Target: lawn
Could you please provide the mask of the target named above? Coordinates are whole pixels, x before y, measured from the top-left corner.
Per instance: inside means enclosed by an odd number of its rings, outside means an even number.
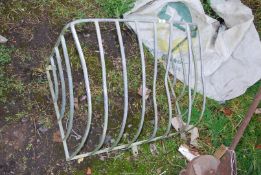
[[[177,137],[155,142],[158,152],[157,156],[150,153],[149,143],[139,147],[139,157],[134,157],[130,151],[123,151],[106,157],[96,156],[85,158],[83,162],[72,161],[66,162],[63,151],[62,143],[53,142],[53,135],[58,129],[45,72],[47,59],[63,26],[74,19],[87,18],[119,17],[131,7],[132,0],[109,0],[105,1],[99,0],[69,0],[65,1],[55,0],[21,1],[17,0],[5,1],[0,1],[0,34],[9,38],[8,44],[0,44],[0,174],[52,174],[86,174],[87,168],[91,169],[93,174],[159,174],[165,172],[165,174],[177,174],[187,163],[186,159],[176,150],[184,141]],[[227,101],[224,105],[208,99],[203,120],[198,127],[200,132],[199,145],[198,150],[200,154],[213,154],[218,147],[222,144],[229,146],[234,135],[255,95],[261,83],[258,82],[247,90],[245,94],[237,98]],[[261,174],[261,151],[255,146],[260,145],[261,133],[260,116],[255,114],[236,150],[238,164],[238,174]],[[255,18],[254,23],[261,37],[261,0],[242,0],[245,4],[252,8]],[[116,87],[120,77],[117,71],[109,70],[109,77]],[[129,72],[135,73],[137,69],[135,61],[129,61]],[[205,11],[215,17],[206,0],[203,0]],[[135,88],[139,87],[134,75],[131,85]],[[72,65],[77,69],[79,63],[73,61]],[[116,89],[112,89],[110,93],[117,93]],[[95,77],[95,67],[91,71]],[[97,96],[101,92],[96,89]],[[89,59],[96,57],[91,55]],[[90,62],[96,66],[96,62]]]

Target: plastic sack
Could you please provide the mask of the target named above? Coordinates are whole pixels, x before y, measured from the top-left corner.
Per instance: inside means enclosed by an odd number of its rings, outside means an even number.
[[[173,20],[177,21],[192,22],[198,25],[199,32],[200,36],[203,66],[203,72],[205,84],[205,88],[207,97],[220,101],[228,100],[239,96],[243,94],[249,86],[260,80],[261,76],[261,45],[259,37],[254,25],[252,11],[238,0],[210,0],[211,8],[225,21],[222,24],[218,21],[205,14],[200,0],[138,0],[135,4],[133,9],[124,14],[124,18],[131,19],[142,19],[140,18],[152,19]],[[140,28],[143,42],[153,55],[153,28],[152,24],[143,25]],[[159,57],[164,56],[167,51],[169,31],[163,27],[158,27],[158,39]],[[174,45],[181,42],[186,35],[181,24],[174,26]],[[178,79],[186,83],[182,73],[177,68],[182,65],[175,61],[177,72],[171,72],[177,75]],[[171,58],[176,59],[181,53],[175,52]],[[193,48],[199,48],[199,43],[193,42]],[[192,30],[192,39],[198,37]],[[133,24],[128,24],[131,28],[135,31]],[[187,53],[182,56],[188,60]],[[190,81],[196,83],[192,76]],[[184,46],[182,50],[187,50]],[[199,55],[199,52],[194,53]]]

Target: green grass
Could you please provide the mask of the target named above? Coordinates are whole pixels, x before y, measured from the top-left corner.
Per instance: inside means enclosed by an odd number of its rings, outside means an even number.
[[[234,136],[239,125],[243,119],[246,113],[248,108],[256,93],[261,84],[260,82],[249,88],[245,94],[235,99],[229,101],[224,105],[219,105],[215,102],[209,99],[208,102],[205,114],[205,118],[202,124],[202,131],[201,133],[203,137],[200,137],[204,143],[204,138],[211,138],[211,145],[207,145],[213,148],[218,148],[222,144],[229,146]],[[260,174],[260,160],[261,152],[254,146],[261,143],[259,142],[261,131],[260,120],[256,114],[254,116],[248,127],[245,132],[243,137],[238,146],[236,150],[238,165],[238,174]],[[231,109],[233,113],[231,116],[227,116],[221,111],[225,107]],[[214,149],[211,150],[214,151]]]
[[[0,45],[0,103],[2,103],[6,102],[7,98],[7,94],[9,90],[10,86],[10,79],[7,78],[5,74],[5,66],[11,62],[11,49],[10,49],[3,45]]]
[[[11,58],[10,53],[11,53],[11,49],[8,48],[3,45],[0,45],[0,66],[2,67],[11,62]]]
[[[96,0],[96,1],[106,13],[108,16],[109,17],[120,17],[132,7],[134,3],[134,0]]]
[[[14,50],[14,48],[10,48],[5,46],[6,45],[0,45],[0,104],[4,104],[8,102],[8,99],[11,93],[15,92],[19,94],[22,94],[24,91],[24,87],[22,82],[18,79],[13,78],[8,75],[7,70],[8,66],[11,62],[12,55],[11,57],[11,55]],[[17,118],[19,118],[18,116]],[[8,117],[7,118],[8,120]]]
[[[221,19],[215,12],[211,7],[210,4],[210,0],[201,0],[201,1],[203,5],[204,10],[206,14],[215,19],[221,20],[219,19]]]

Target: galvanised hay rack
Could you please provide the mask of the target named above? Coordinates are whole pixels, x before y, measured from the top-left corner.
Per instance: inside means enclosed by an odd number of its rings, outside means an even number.
[[[200,53],[199,60],[195,59],[194,49],[192,44],[191,27],[198,28],[195,24],[182,22],[155,20],[149,19],[145,20],[133,19],[80,19],[69,23],[63,29],[55,45],[52,53],[50,57],[46,71],[52,98],[61,136],[66,158],[66,160],[72,160],[116,150],[126,149],[143,144],[174,136],[181,132],[185,132],[192,128],[187,127],[190,123],[192,115],[192,110],[193,104],[197,90],[197,86],[194,86],[194,92],[192,89],[192,84],[190,80],[191,76],[196,76],[193,78],[201,81],[202,104],[200,116],[198,122],[200,121],[203,115],[205,107],[205,102],[204,85],[202,71],[202,62]],[[108,116],[109,106],[108,99],[106,71],[105,56],[100,26],[100,22],[107,23],[112,23],[116,28],[121,57],[124,92],[124,110],[119,134],[110,147],[103,147],[110,118]],[[103,102],[104,111],[104,118],[102,126],[102,133],[98,144],[94,150],[79,154],[85,145],[89,143],[86,141],[89,135],[93,117],[92,98],[91,86],[87,67],[85,57],[75,26],[80,24],[91,23],[95,25],[99,51],[102,76]],[[128,77],[125,51],[121,29],[121,23],[129,24],[131,23],[135,25],[140,55],[142,70],[142,99],[141,116],[137,132],[134,137],[129,143],[125,144],[120,143],[124,133],[128,116]],[[67,142],[73,130],[74,116],[74,87],[72,77],[72,68],[65,38],[65,33],[72,35],[81,65],[83,73],[87,104],[87,123],[85,131],[76,148],[72,151]],[[152,95],[153,97],[154,119],[154,127],[153,132],[150,137],[144,140],[138,140],[140,134],[144,123],[146,110],[146,78],[144,49],[143,42],[140,35],[140,26],[144,23],[149,23],[153,25],[154,38],[152,38],[154,45],[154,71]],[[188,63],[183,67],[184,79],[185,80],[184,87],[187,85],[188,89],[188,106],[185,113],[181,114],[180,110],[179,101],[185,94],[184,89],[179,95],[174,91],[175,83],[169,83],[169,74],[173,57],[172,53],[174,48],[173,43],[173,24],[179,24],[185,26],[186,41],[188,45]],[[164,134],[157,136],[159,119],[158,114],[156,85],[158,64],[159,64],[158,57],[157,25],[164,24],[169,26],[169,43],[167,56],[165,62],[165,71],[164,84],[168,101],[168,117],[167,128]],[[171,121],[173,117],[172,110],[172,103],[181,116],[187,116],[186,123],[185,129],[179,132],[171,132]],[[63,124],[62,120],[65,116],[66,112],[67,98],[69,99],[69,106],[67,123]],[[200,52],[200,39],[198,36],[199,54]],[[59,46],[62,48],[63,58],[60,53]],[[66,85],[65,78],[67,78],[68,84],[68,90]],[[62,62],[64,62],[66,71],[63,69]],[[67,77],[64,77],[64,70],[66,73]],[[58,104],[59,99],[61,105]],[[201,73],[198,73],[199,69]],[[66,130],[64,127],[66,125]]]

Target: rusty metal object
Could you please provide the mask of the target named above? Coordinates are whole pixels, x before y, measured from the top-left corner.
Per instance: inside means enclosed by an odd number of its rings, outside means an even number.
[[[236,135],[233,140],[231,145],[224,155],[221,159],[221,162],[218,168],[218,170],[217,174],[220,175],[235,175],[237,174],[236,163],[236,156],[235,151],[234,151],[240,140],[243,135],[244,132],[250,121],[253,116],[254,113],[260,102],[261,98],[261,87],[260,87],[258,92],[255,97],[247,113],[236,134]]]
[[[260,87],[258,92],[255,97],[249,109],[234,138],[230,147],[226,150],[224,154],[221,158],[220,160],[214,157],[215,156],[205,155],[194,158],[187,166],[186,169],[181,171],[179,175],[214,175],[212,174],[219,175],[237,175],[237,170],[235,149],[239,142],[255,111],[258,105],[261,100],[261,87]]]
[[[236,147],[238,143],[243,135],[243,134],[251,119],[257,107],[260,102],[261,98],[261,87],[260,87],[258,92],[255,97],[254,100],[251,105],[245,117],[245,118],[241,124],[237,132],[236,136],[235,136],[229,149],[231,150],[235,150]]]
[[[182,170],[180,173],[180,175],[215,175],[219,164],[220,164],[220,161],[218,159],[211,155],[204,155],[197,157],[192,160],[187,166],[186,170]]]

